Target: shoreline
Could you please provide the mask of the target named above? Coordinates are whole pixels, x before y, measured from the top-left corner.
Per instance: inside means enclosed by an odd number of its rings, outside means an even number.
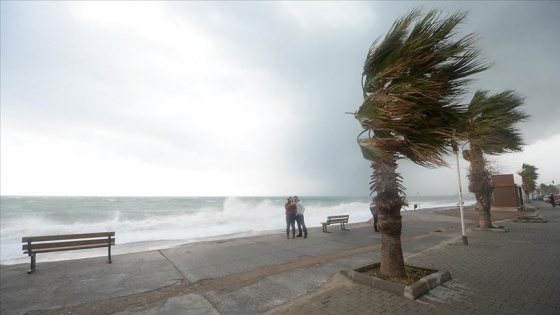
[[[188,246],[197,244],[214,243],[219,243],[239,239],[278,234],[283,234],[285,230],[267,230],[269,231],[239,233],[224,235],[210,236],[196,239],[184,240],[170,240],[144,241],[122,244],[118,244],[118,234],[117,237],[117,244],[111,248],[112,256],[116,256],[128,254],[162,250],[182,246]],[[39,259],[43,262],[50,262],[74,260],[98,257],[102,257],[107,255],[107,249],[101,248],[87,250],[47,253],[41,254]],[[435,214],[443,216],[460,217],[460,210],[458,206],[442,206],[444,207],[422,208],[415,211],[411,210],[401,210],[403,218],[413,214],[420,214],[424,213]],[[514,218],[522,215],[528,212],[510,211],[494,211],[493,209],[492,214],[493,221],[497,221]],[[474,205],[464,206],[464,217],[468,224],[471,225],[478,223],[478,214],[474,209]],[[29,264],[29,257],[22,253],[24,257],[0,261],[0,266],[7,266],[23,264]],[[356,224],[372,224],[373,219],[370,220],[350,223],[349,226]],[[319,228],[315,226],[307,228]]]

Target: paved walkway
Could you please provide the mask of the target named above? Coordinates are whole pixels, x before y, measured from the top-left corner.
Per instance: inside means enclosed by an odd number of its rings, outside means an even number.
[[[414,301],[356,283],[339,274],[341,269],[352,269],[379,261],[380,235],[367,223],[349,224],[350,231],[342,231],[335,226],[328,228],[333,233],[322,233],[320,228],[310,229],[309,239],[286,240],[283,233],[278,234],[195,244],[146,252],[118,255],[118,246],[114,248],[113,264],[105,264],[105,257],[53,262],[41,262],[41,255],[37,259],[37,271],[32,275],[26,275],[27,265],[0,266],[0,314],[7,314],[252,314],[337,314],[342,313],[377,314],[560,314],[560,207],[552,208],[545,203],[533,202],[534,206],[541,207],[540,216],[547,218],[549,223],[516,223],[509,221],[500,223],[510,229],[509,233],[468,231],[469,246],[461,245],[460,220],[456,216],[421,212],[404,212],[402,241],[405,258],[408,264],[450,271],[453,279],[434,289],[420,299]],[[516,212],[497,212],[493,220],[520,215]],[[467,220],[468,227],[472,227],[474,222]]]
[[[447,270],[451,272],[453,279],[437,287],[416,301],[410,300],[359,284],[343,285],[293,302],[269,312],[269,314],[338,314],[342,313],[363,314],[560,314],[560,207],[553,208],[549,205],[541,202],[532,202],[541,209],[537,215],[548,220],[548,223],[517,223],[510,221],[499,223],[506,228],[509,228],[509,232],[477,231],[468,231],[468,246],[463,245],[460,237],[445,242],[422,252],[406,257],[406,263],[419,266],[433,266],[440,270]]]

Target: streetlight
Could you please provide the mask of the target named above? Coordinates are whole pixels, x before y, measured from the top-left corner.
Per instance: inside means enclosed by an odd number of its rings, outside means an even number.
[[[457,167],[458,189],[459,198],[460,214],[461,221],[462,235],[462,239],[463,245],[468,245],[468,240],[465,232],[464,215],[463,208],[462,189],[460,171],[459,163],[459,159],[458,155],[459,149],[456,143],[453,143],[452,146],[453,151],[455,155]]]

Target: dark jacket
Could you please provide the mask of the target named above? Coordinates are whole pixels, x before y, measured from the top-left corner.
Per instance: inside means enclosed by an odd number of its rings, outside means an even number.
[[[286,215],[295,215],[296,213],[296,205],[294,204],[290,204],[288,201],[285,205],[285,210]]]
[[[375,204],[376,203],[371,203],[370,206],[370,210],[373,216],[375,216],[377,213],[377,208]]]

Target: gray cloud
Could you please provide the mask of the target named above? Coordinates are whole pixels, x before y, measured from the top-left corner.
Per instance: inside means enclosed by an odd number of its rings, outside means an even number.
[[[555,103],[555,88],[559,86],[557,57],[560,53],[560,44],[555,39],[560,23],[557,18],[560,6],[555,2],[467,2],[358,2],[354,3],[240,2],[165,2],[141,12],[139,21],[124,15],[108,21],[87,20],[87,12],[79,11],[80,3],[2,3],[2,83],[2,137],[9,140],[16,134],[39,134],[73,141],[105,150],[125,159],[139,159],[150,165],[183,169],[213,169],[218,172],[248,174],[250,170],[260,174],[244,179],[259,188],[245,194],[297,194],[367,195],[370,170],[355,141],[361,128],[350,114],[361,105],[361,75],[364,58],[373,40],[387,32],[395,19],[416,6],[470,10],[469,19],[460,34],[476,31],[480,35],[479,46],[494,67],[477,77],[470,90],[487,89],[494,93],[513,88],[526,98],[526,108],[533,118],[520,126],[528,145],[560,133],[557,125],[560,109]],[[456,191],[453,169],[427,170],[403,161],[400,168],[409,194],[450,194]],[[221,177],[224,183],[234,188],[235,182]],[[215,194],[230,194],[234,189],[224,189]],[[104,3],[106,12],[111,11],[111,3]]]

